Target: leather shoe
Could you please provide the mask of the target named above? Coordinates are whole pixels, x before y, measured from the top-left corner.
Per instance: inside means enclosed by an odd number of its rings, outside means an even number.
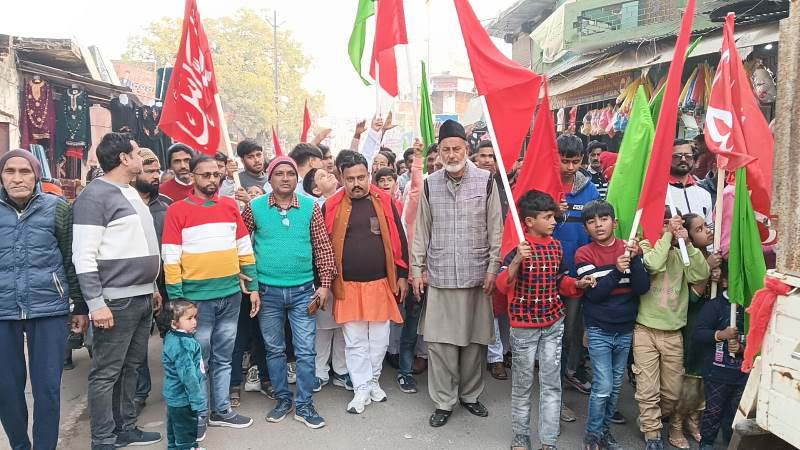
[[[487,417],[489,414],[488,410],[483,404],[478,401],[472,403],[468,403],[461,401],[460,403],[462,407],[463,407],[472,414],[479,417]]]
[[[429,421],[430,426],[435,427],[441,427],[447,423],[452,412],[446,410],[436,409],[432,415],[430,416]]]
[[[492,377],[498,380],[508,380],[508,375],[505,367],[502,362],[497,362],[495,363],[491,363],[487,364],[487,368],[490,372]]]
[[[412,375],[419,375],[425,372],[427,369],[428,364],[427,359],[424,358],[416,357],[413,364],[412,369]]]

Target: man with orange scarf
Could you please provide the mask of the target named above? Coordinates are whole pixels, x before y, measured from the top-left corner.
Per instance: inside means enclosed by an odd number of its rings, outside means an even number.
[[[346,364],[354,387],[354,399],[346,406],[349,413],[360,414],[371,401],[383,402],[388,398],[379,383],[383,359],[389,343],[390,322],[403,323],[397,304],[405,298],[408,286],[408,249],[400,215],[390,196],[370,183],[367,160],[360,154],[354,154],[338,162],[344,188],[328,199],[323,208],[327,229],[333,243],[337,273],[341,274],[332,284],[334,298],[333,315],[336,322],[343,325]]]

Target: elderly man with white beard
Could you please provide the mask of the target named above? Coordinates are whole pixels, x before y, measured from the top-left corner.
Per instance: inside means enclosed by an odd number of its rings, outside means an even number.
[[[503,223],[498,189],[490,172],[476,167],[467,157],[469,152],[464,128],[457,122],[449,120],[442,124],[439,133],[438,150],[445,169],[433,173],[426,179],[420,201],[412,248],[411,263],[414,293],[420,298],[427,294],[420,321],[419,332],[428,344],[429,360],[429,394],[436,408],[429,420],[431,427],[445,426],[457,401],[472,414],[481,417],[488,417],[488,410],[478,399],[484,388],[482,364],[486,361],[487,345],[494,341],[494,323],[490,295],[494,288],[496,274],[500,266],[500,249]],[[427,291],[422,277],[427,270]]]

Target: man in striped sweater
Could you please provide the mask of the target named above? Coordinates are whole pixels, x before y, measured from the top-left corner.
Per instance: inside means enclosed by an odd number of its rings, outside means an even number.
[[[105,175],[92,181],[83,191],[73,204],[73,259],[79,283],[93,322],[93,351],[92,366],[89,376],[88,402],[91,420],[92,450],[111,450],[117,446],[153,444],[161,440],[160,433],[142,431],[136,428],[136,410],[134,404],[138,369],[144,362],[154,310],[159,310],[161,299],[155,283],[159,270],[158,242],[151,214],[136,190],[128,183],[142,171],[142,159],[139,148],[125,133],[107,133],[97,147],[97,157]]]
[[[214,159],[206,155],[198,155],[191,160],[190,169],[193,179],[194,192],[184,199],[173,203],[167,210],[162,239],[162,254],[168,295],[170,299],[185,299],[195,303],[198,310],[198,324],[196,336],[202,347],[204,364],[210,379],[207,411],[201,412],[198,423],[198,442],[204,438],[206,426],[244,428],[252,425],[252,419],[235,413],[231,408],[229,397],[232,354],[236,337],[242,291],[250,296],[252,307],[249,315],[254,318],[260,307],[254,254],[249,234],[234,200],[218,195],[219,180],[225,175],[219,169]]]

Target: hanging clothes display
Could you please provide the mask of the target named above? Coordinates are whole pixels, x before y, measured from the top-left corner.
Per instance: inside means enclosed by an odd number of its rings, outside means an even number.
[[[118,97],[111,100],[110,105],[112,124],[112,131],[117,132],[128,132],[135,136],[139,128],[136,110],[135,106],[124,93]]]
[[[136,109],[137,113],[137,118],[139,127],[136,134],[136,138],[137,142],[141,147],[148,148],[154,152],[158,158],[162,169],[166,170],[168,166],[166,159],[166,152],[171,143],[171,139],[158,129],[158,121],[160,120],[161,108],[156,106],[143,106]]]
[[[156,75],[156,101],[164,103],[165,98],[166,90],[169,84],[173,69],[172,67],[165,67],[157,70]]]
[[[86,157],[87,151],[91,144],[91,128],[87,96],[84,91],[73,87],[65,90],[62,96],[59,112],[58,127],[60,131],[58,146],[63,148],[63,155],[66,159],[64,170],[65,179],[79,179],[81,174],[81,162]],[[62,154],[57,154],[57,159],[61,158]]]
[[[52,174],[50,170],[50,161],[49,161],[46,149],[41,145],[37,144],[30,144],[30,150],[36,157],[39,162],[42,172],[42,179],[52,179]]]
[[[25,93],[22,108],[22,116],[20,122],[21,146],[27,150],[31,144],[41,144],[46,150],[50,163],[54,165],[54,140],[56,129],[56,113],[55,102],[52,87],[45,81],[35,78],[25,82]]]

